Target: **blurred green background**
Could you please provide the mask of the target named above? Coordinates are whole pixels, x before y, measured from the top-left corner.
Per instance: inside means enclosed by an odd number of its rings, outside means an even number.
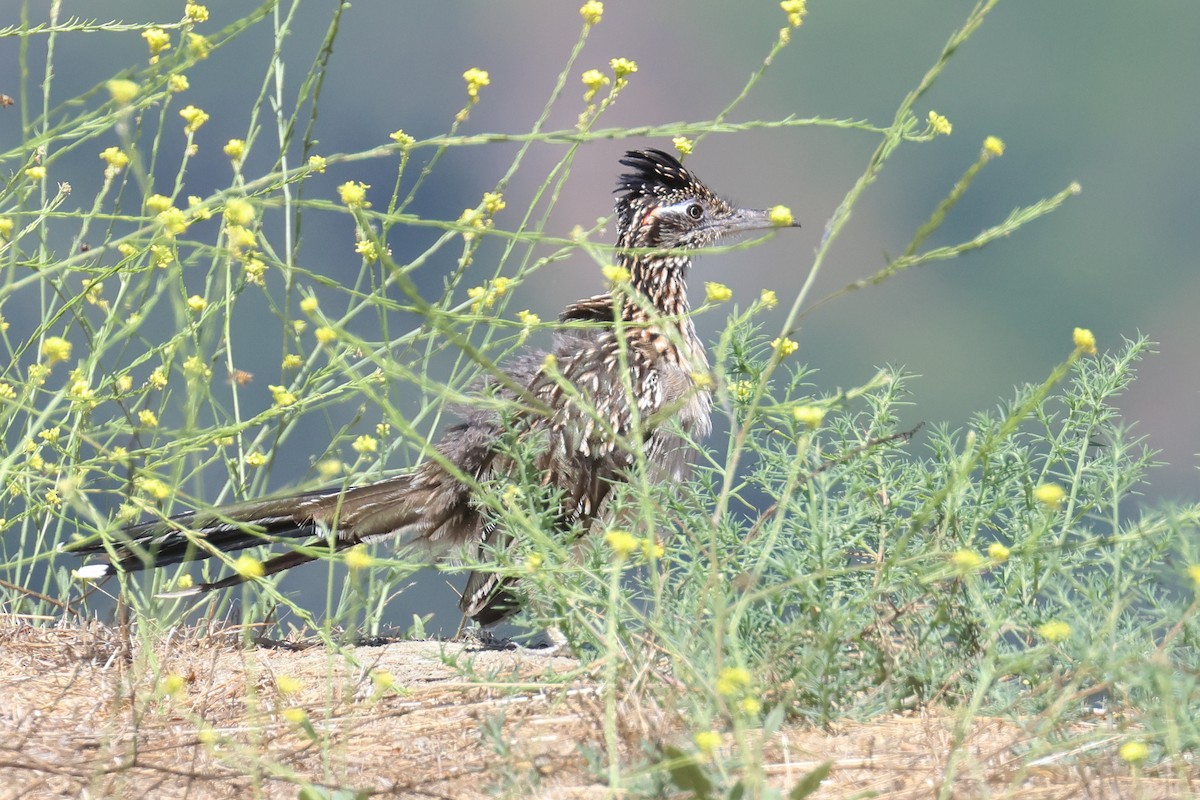
[[[814,380],[825,390],[864,383],[882,363],[903,365],[916,374],[908,422],[964,424],[973,411],[992,407],[1020,382],[1040,380],[1070,352],[1072,327],[1090,327],[1104,349],[1140,332],[1162,344],[1122,403],[1127,418],[1166,462],[1145,492],[1152,498],[1195,497],[1196,452],[1200,450],[1199,316],[1200,168],[1195,132],[1200,129],[1200,3],[1190,0],[1143,3],[1002,1],[915,110],[920,118],[933,108],[953,122],[952,136],[901,147],[859,205],[818,281],[814,299],[875,271],[900,251],[992,134],[1006,141],[1007,154],[988,165],[927,247],[959,242],[1002,220],[1008,212],[1080,182],[1083,193],[1011,238],[953,262],[924,267],[821,308],[803,322],[799,358],[819,370]],[[464,99],[463,70],[486,68],[492,79],[462,132],[526,132],[539,114],[580,30],[579,3],[491,2],[413,3],[360,0],[346,12],[333,52],[316,130],[320,153],[358,151],[382,144],[398,127],[419,138],[444,133]],[[711,119],[734,97],[765,56],[786,18],[776,2],[610,2],[546,128],[572,128],[583,105],[577,73],[620,56],[640,66],[601,128]],[[947,0],[812,0],[806,22],[730,121],[821,116],[887,125],[904,94],[914,88],[974,4]],[[746,205],[787,204],[805,227],[748,251],[702,259],[692,282],[725,281],[743,304],[772,287],[783,301],[767,325],[773,336],[806,274],[826,221],[863,169],[879,137],[861,132],[804,127],[708,136],[688,162],[714,189]],[[204,194],[228,184],[229,166],[220,146],[230,137],[246,137],[249,113],[271,55],[270,25],[263,24],[189,71],[191,87],[183,99],[210,111],[185,194]],[[610,213],[617,160],[625,149],[649,145],[671,149],[669,140],[626,139],[585,144],[550,222],[550,233],[559,236]],[[453,219],[493,186],[516,152],[516,144],[452,149],[413,209],[424,216]],[[59,103],[146,59],[146,47],[137,32],[64,37],[55,56],[53,100]],[[359,270],[349,217],[316,216],[302,228],[304,266],[349,280]],[[539,274],[517,303],[550,319],[564,303],[602,288],[596,267],[582,255]],[[285,93],[293,98],[326,30],[334,3],[309,0],[298,5],[296,31],[285,43]],[[142,22],[177,20],[184,3],[128,0],[101,3],[63,2],[61,15]],[[497,227],[510,228],[564,147],[538,144],[509,190]],[[373,184],[377,208],[387,200],[394,160],[341,165],[305,192],[333,197],[335,185],[351,178]],[[60,162],[54,177],[72,181],[81,208],[101,178],[93,148]],[[18,42],[0,39],[0,91],[17,97]],[[266,376],[278,373],[278,346],[257,357],[241,345],[242,368]],[[248,3],[213,0],[208,33],[247,13]],[[296,465],[278,464],[272,483],[282,488],[305,474],[304,447],[291,440]],[[32,38],[28,88],[35,103],[45,37]],[[0,110],[0,134],[10,145],[21,137],[19,112]],[[252,151],[245,169],[250,175],[269,168],[273,131],[266,129],[261,158]],[[425,240],[406,242],[399,227],[389,243],[400,263]],[[724,315],[705,316],[701,333],[712,339]],[[18,24],[18,2],[0,12],[0,26]],[[431,292],[442,278],[434,264],[421,274]],[[253,319],[238,328],[248,342],[256,335]],[[418,167],[433,151],[416,151]],[[4,310],[16,327],[20,310]]]

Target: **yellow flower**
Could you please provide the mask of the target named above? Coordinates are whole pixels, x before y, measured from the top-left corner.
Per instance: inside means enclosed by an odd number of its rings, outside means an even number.
[[[390,671],[384,670],[374,670],[371,674],[372,683],[381,691],[385,691],[391,688],[395,685],[395,677]]]
[[[721,746],[721,737],[718,732],[711,730],[698,732],[693,736],[693,740],[698,750],[706,757],[710,756]]]
[[[132,387],[132,377],[127,374],[123,374],[116,378],[114,382],[114,388],[119,393],[127,393]]]
[[[318,473],[323,480],[331,480],[343,471],[344,466],[340,460],[331,458],[318,462],[316,466]]]
[[[0,382],[0,400],[11,400],[16,397],[16,393],[11,384]]]
[[[364,261],[368,263],[375,263],[379,258],[379,249],[375,242],[363,239],[357,242],[355,248],[355,252],[361,255]]]
[[[289,723],[296,726],[303,726],[308,720],[308,715],[305,709],[298,707],[290,707],[285,709],[281,712],[281,716]]]
[[[153,388],[161,390],[167,385],[167,379],[163,367],[156,367],[152,372],[148,379],[148,384]]]
[[[14,227],[14,223],[12,219],[8,217],[0,218],[0,237],[6,240],[11,238],[12,232]]]
[[[186,679],[181,675],[174,673],[169,673],[163,678],[162,685],[162,690],[164,694],[171,695],[179,694],[186,686]]]
[[[352,571],[370,568],[374,563],[373,557],[369,554],[364,546],[358,546],[347,550],[345,557],[345,565]]]
[[[188,229],[190,222],[186,214],[181,210],[173,206],[161,212],[158,216],[158,220],[163,227],[164,232],[167,237],[173,238],[183,233]]]
[[[303,689],[303,685],[301,681],[293,677],[285,675],[281,675],[276,678],[276,688],[283,694],[294,694],[298,693]]]
[[[634,552],[639,549],[639,539],[626,531],[617,530],[613,530],[605,533],[605,541],[620,558],[625,558]]]
[[[776,205],[769,210],[769,220],[773,226],[791,226],[794,222],[794,218],[790,209],[782,205]]]
[[[661,559],[665,554],[665,549],[663,545],[654,539],[648,538],[642,540],[641,545],[642,556],[648,560],[655,559]]]
[[[186,75],[180,74],[172,74],[168,79],[168,89],[173,93],[180,93],[190,88],[190,84]]]
[[[716,681],[716,692],[723,696],[732,696],[741,692],[752,684],[752,676],[748,669],[741,667],[726,667],[721,670]]]
[[[584,95],[585,102],[590,102],[602,87],[610,83],[609,78],[596,69],[590,69],[583,72],[581,76],[581,81],[588,90]]]
[[[1200,590],[1200,564],[1195,564],[1187,567],[1187,573],[1195,585],[1196,590]]]
[[[149,409],[143,409],[137,413],[139,422],[143,427],[152,428],[157,427],[159,423],[158,417],[154,411]]]
[[[255,219],[255,209],[253,205],[245,199],[239,198],[233,198],[227,201],[224,211],[224,218],[230,225],[247,226],[251,224]]]
[[[1123,743],[1118,750],[1119,757],[1124,761],[1131,764],[1139,763],[1147,759],[1149,755],[1149,748],[1141,741],[1134,740]]]
[[[296,395],[283,386],[277,385],[269,385],[268,387],[272,395],[274,404],[280,407],[286,407],[294,404],[298,401]]]
[[[206,220],[212,217],[212,210],[202,206],[203,200],[199,196],[193,195],[189,195],[187,199],[188,207],[196,219]]]
[[[988,546],[988,555],[995,563],[1004,563],[1010,556],[1011,551],[1008,547],[998,542],[994,542]]]
[[[201,312],[207,307],[207,301],[201,295],[192,295],[186,301],[189,309],[194,312]]]
[[[732,296],[732,290],[726,285],[716,282],[705,282],[706,298],[710,302],[724,302],[730,300]]]
[[[179,577],[175,585],[177,590],[183,590],[190,589],[194,584],[194,580],[190,574],[184,574]]]
[[[297,319],[292,321],[292,327],[295,334],[298,335],[302,334],[308,325],[307,321]]]
[[[136,487],[142,492],[154,499],[159,500],[166,499],[170,494],[170,488],[162,480],[155,478],[137,478],[135,482]]]
[[[531,553],[525,558],[523,565],[526,572],[533,573],[537,571],[544,562],[544,557],[538,553]]]
[[[263,577],[265,571],[262,562],[247,554],[243,554],[236,559],[233,565],[234,570],[243,578],[251,579]]]
[[[985,138],[983,145],[983,151],[989,157],[999,157],[1003,155],[1005,150],[1005,144],[1000,138],[993,136],[989,136]]]
[[[470,68],[464,72],[462,77],[467,84],[467,89],[468,95],[472,104],[477,102],[480,88],[490,85],[490,77],[487,71],[476,68]]]
[[[204,36],[193,33],[188,33],[188,49],[190,54],[197,60],[203,60],[207,58],[211,47],[209,42]]]
[[[773,309],[777,306],[778,302],[777,296],[775,290],[765,289],[760,292],[760,302],[766,309]]]
[[[401,128],[389,134],[389,138],[391,139],[400,145],[402,149],[407,149],[415,143],[415,138],[404,132]]]
[[[327,344],[337,339],[337,332],[332,328],[327,326],[318,327],[318,328],[313,332],[319,344]]]
[[[255,233],[243,226],[235,225],[226,225],[226,234],[229,246],[235,249],[246,249],[254,247],[256,243]]]
[[[45,339],[42,344],[40,352],[46,359],[50,365],[69,359],[71,354],[72,344],[62,337],[53,336]]]
[[[960,549],[951,555],[950,560],[952,565],[960,572],[965,573],[973,571],[980,568],[984,563],[983,557],[978,553],[972,550],[964,549]]]
[[[739,380],[732,386],[731,390],[735,398],[740,401],[744,401],[749,400],[752,396],[755,388],[755,384],[748,380]]]
[[[1094,335],[1089,329],[1079,328],[1074,328],[1073,341],[1076,349],[1085,354],[1089,355],[1093,355],[1097,352],[1096,347],[1096,340]]]
[[[602,273],[607,280],[613,283],[619,283],[628,281],[630,277],[630,273],[628,269],[622,266],[616,265],[607,265],[601,268]]]
[[[107,82],[106,86],[113,100],[120,106],[125,106],[132,102],[139,92],[140,88],[138,84],[132,81],[125,79],[114,79]]]
[[[952,131],[952,125],[946,117],[939,114],[935,111],[931,110],[928,115],[928,124],[935,134],[946,135],[950,135]]]
[[[45,166],[39,165],[29,167],[25,170],[25,174],[31,181],[39,181],[45,179],[47,174],[47,170]]]
[[[150,250],[154,264],[157,268],[164,268],[175,261],[174,254],[170,247],[163,245],[152,245]]]
[[[60,439],[61,433],[61,429],[57,426],[39,432],[38,436],[45,442],[52,445],[57,444]]]
[[[202,23],[207,21],[209,17],[209,12],[206,6],[192,2],[185,3],[185,19],[192,23]]]
[[[300,368],[304,362],[300,356],[296,354],[288,354],[283,358],[281,366],[284,370]]]
[[[635,61],[623,58],[614,58],[610,60],[610,67],[613,71],[615,77],[620,81],[630,74],[637,72],[638,67]]]
[[[248,283],[260,286],[264,286],[264,277],[267,266],[265,262],[258,258],[250,258],[245,262],[243,270]]]
[[[255,468],[263,466],[267,463],[266,456],[256,451],[254,451],[247,454],[244,459],[244,463],[248,466]]]
[[[348,207],[353,208],[369,208],[371,204],[366,201],[366,191],[370,186],[361,182],[349,181],[340,185],[337,190],[342,203]]]
[[[483,216],[482,212],[477,209],[470,208],[464,209],[457,221],[459,224],[482,230],[488,227],[490,220],[486,220]],[[469,241],[473,239],[475,234],[472,232],[463,232],[464,240]]]
[[[787,356],[797,351],[799,346],[797,342],[789,338],[784,338],[780,337],[771,342],[771,347],[781,354],[781,356]]]
[[[192,355],[185,359],[182,367],[185,374],[191,378],[206,380],[212,377],[212,370],[198,355]]]
[[[601,21],[604,9],[603,3],[598,0],[587,0],[580,8],[580,13],[584,20],[586,25],[590,26],[597,24]]]
[[[100,153],[100,158],[109,165],[105,173],[115,175],[129,163],[129,156],[118,147],[112,146],[107,148]]]
[[[165,195],[159,194],[153,194],[146,199],[145,204],[148,209],[153,212],[158,213],[165,211],[173,206],[171,199]]]
[[[780,4],[781,9],[787,14],[788,20],[788,24],[793,28],[799,27],[803,22],[803,17],[807,14],[806,0],[784,0]]]
[[[179,111],[180,117],[186,121],[185,131],[190,134],[195,132],[209,120],[210,115],[197,107],[193,105],[188,105]]]
[[[517,318],[523,325],[531,327],[536,325],[541,322],[540,316],[528,310],[524,310],[517,313]]]
[[[742,711],[749,716],[757,715],[761,710],[762,706],[760,701],[756,698],[750,697],[746,697],[740,701],[739,706]]]
[[[1058,620],[1053,620],[1042,624],[1037,629],[1038,634],[1047,640],[1053,643],[1058,643],[1066,640],[1071,634],[1071,628],[1068,623]]]
[[[504,209],[506,205],[500,193],[496,193],[488,192],[483,195],[482,202],[484,210],[488,215],[493,216],[500,211]]]
[[[694,143],[691,139],[681,136],[672,138],[672,143],[676,150],[682,155],[690,155],[693,151]]]
[[[299,305],[301,311],[307,314],[312,314],[316,312],[320,306],[317,298],[312,296],[303,298]]]
[[[326,171],[327,163],[326,159],[324,157],[317,155],[309,156],[308,163],[309,168],[318,173],[322,174]]]
[[[378,442],[374,437],[364,434],[356,438],[352,444],[352,449],[361,454],[374,453],[378,451]]]
[[[151,56],[156,56],[160,53],[170,49],[171,45],[169,33],[160,28],[152,28],[147,30],[143,31],[142,36],[148,44]]]
[[[793,409],[793,418],[798,422],[810,429],[815,429],[821,425],[826,413],[825,409],[817,406],[807,405],[805,406],[799,406]]]
[[[1038,485],[1033,491],[1033,496],[1036,501],[1049,508],[1054,509],[1058,508],[1062,503],[1066,497],[1066,493],[1062,487],[1053,483]]]
[[[233,161],[240,161],[244,157],[246,144],[243,139],[233,138],[226,143],[222,151]]]

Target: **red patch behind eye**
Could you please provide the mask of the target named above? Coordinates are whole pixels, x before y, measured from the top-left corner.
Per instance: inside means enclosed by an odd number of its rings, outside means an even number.
[[[651,218],[657,216],[660,210],[660,207],[656,206],[647,211],[640,220],[638,228],[645,226]]]

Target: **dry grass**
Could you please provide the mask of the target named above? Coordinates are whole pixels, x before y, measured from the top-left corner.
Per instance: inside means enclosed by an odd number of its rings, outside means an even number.
[[[403,641],[348,649],[345,658],[321,647],[241,649],[232,638],[167,637],[145,653],[105,626],[32,627],[7,618],[0,625],[0,793],[4,797],[297,797],[298,784],[310,783],[402,797],[474,798],[478,797],[603,798],[607,789],[589,770],[580,746],[602,747],[603,713],[596,682],[571,659],[518,652],[469,651],[460,644]],[[949,752],[957,752],[951,798],[1171,798],[1189,795],[1199,775],[1135,774],[1114,756],[1114,740],[1103,721],[1036,737],[1021,725],[997,719],[976,719],[954,749],[956,711],[927,710],[911,715],[843,725],[831,732],[788,726],[767,742],[764,772],[775,785],[788,788],[819,763],[832,760],[834,769],[816,797],[849,798],[869,793],[888,799],[937,797],[945,781]],[[644,736],[686,742],[687,734],[632,700],[623,719],[630,760],[637,759]],[[380,691],[370,678],[383,669],[395,676],[394,691]],[[284,718],[283,709],[305,709],[311,729]],[[164,693],[162,674],[182,676],[182,689]],[[472,659],[471,680],[445,660]],[[281,691],[279,678],[296,681],[295,691]],[[1047,740],[1062,744],[1045,750]]]

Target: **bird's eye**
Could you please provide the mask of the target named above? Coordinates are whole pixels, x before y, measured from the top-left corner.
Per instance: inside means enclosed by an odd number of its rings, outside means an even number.
[[[703,208],[700,203],[693,203],[687,207],[686,212],[691,219],[696,220],[700,220],[703,216],[704,213]]]

